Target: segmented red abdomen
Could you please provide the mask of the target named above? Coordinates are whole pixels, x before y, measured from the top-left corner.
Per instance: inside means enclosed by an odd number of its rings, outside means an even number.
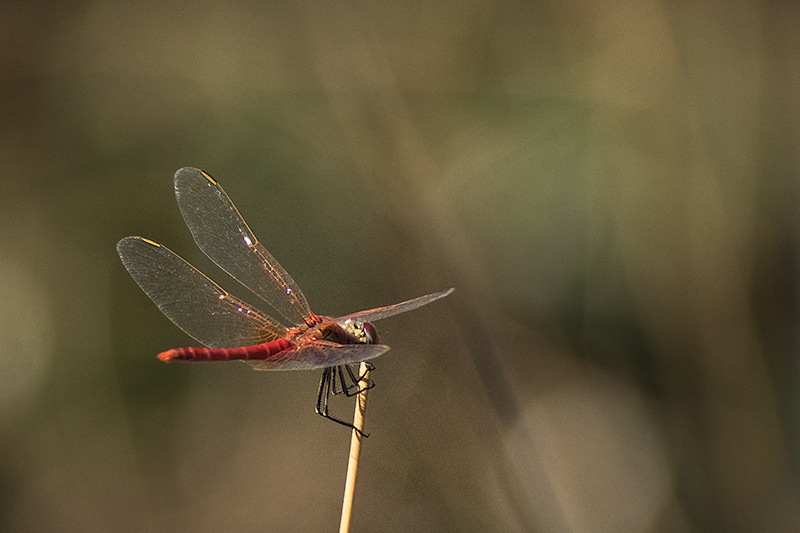
[[[159,354],[158,358],[164,361],[217,361],[240,360],[261,360],[269,358],[294,346],[294,344],[285,338],[281,338],[274,341],[258,345],[237,348],[217,349],[194,347],[177,348]]]

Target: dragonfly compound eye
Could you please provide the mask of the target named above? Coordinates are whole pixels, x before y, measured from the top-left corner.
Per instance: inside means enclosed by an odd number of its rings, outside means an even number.
[[[377,332],[373,325],[366,321],[363,325],[363,330],[365,334],[366,338],[365,343],[368,344],[378,344],[379,340]]]

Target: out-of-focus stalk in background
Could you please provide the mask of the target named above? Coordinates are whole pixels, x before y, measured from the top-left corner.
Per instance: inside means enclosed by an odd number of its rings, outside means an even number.
[[[267,308],[200,255],[172,197],[171,176],[181,166],[199,166],[220,181],[260,239],[300,284],[316,313],[335,316],[456,286],[453,297],[376,325],[391,351],[377,360],[352,531],[800,531],[800,369],[798,327],[800,128],[800,12],[794,2],[407,2],[103,2],[7,3],[0,10],[0,529],[7,531],[321,531],[337,527],[350,432],[313,415],[317,373],[257,373],[240,364],[163,365],[154,354],[193,342],[164,318],[127,275],[113,250],[118,238],[139,234],[166,244],[241,298]],[[353,402],[333,406],[346,417]]]

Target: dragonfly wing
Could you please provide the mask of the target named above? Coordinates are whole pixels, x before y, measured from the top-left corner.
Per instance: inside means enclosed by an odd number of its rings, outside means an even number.
[[[238,281],[263,299],[292,324],[311,324],[313,315],[303,294],[293,279],[258,241],[224,190],[212,177],[198,169],[186,167],[177,171],[174,178],[174,189],[178,205],[198,247],[215,263]]]
[[[117,244],[117,251],[126,269],[141,288],[170,320],[189,335],[207,347],[216,348],[229,348],[256,345],[286,336],[286,328],[230,294],[169,249],[157,243],[141,237],[126,237]]]
[[[447,296],[453,292],[455,288],[452,288],[442,291],[388,306],[362,311],[341,317],[334,320],[337,322],[343,322],[349,320],[357,322],[370,322],[407,312],[421,307],[439,299]]]
[[[253,365],[255,370],[308,370],[339,366],[374,359],[389,350],[389,346],[376,344],[350,344],[344,345],[323,341],[314,341],[277,354],[274,358],[268,359],[261,362],[248,362]]]

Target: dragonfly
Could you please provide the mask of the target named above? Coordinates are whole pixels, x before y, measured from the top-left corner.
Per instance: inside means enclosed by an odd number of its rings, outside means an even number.
[[[374,386],[373,382],[358,372],[359,363],[366,362],[370,370],[374,368],[370,362],[390,349],[381,343],[372,322],[416,309],[451,294],[452,288],[392,305],[358,312],[335,318],[317,315],[310,308],[306,298],[294,280],[258,240],[221,186],[208,174],[196,168],[184,167],[174,174],[174,193],[184,220],[200,250],[224,271],[263,300],[284,319],[288,326],[234,296],[168,248],[152,240],[138,236],[126,237],[119,241],[116,248],[123,265],[142,290],[173,323],[203,346],[171,349],[157,355],[164,362],[226,361],[239,360],[250,364],[255,370],[276,371],[323,369],[314,411],[321,416],[360,432],[357,428],[329,413],[329,396],[343,393],[352,396]]]

